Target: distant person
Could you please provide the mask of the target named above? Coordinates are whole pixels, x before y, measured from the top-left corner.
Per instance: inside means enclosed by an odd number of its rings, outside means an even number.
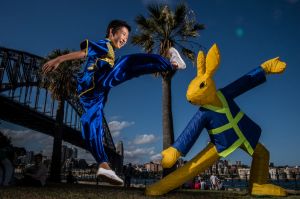
[[[207,189],[207,185],[204,179],[201,179],[200,184],[201,190],[206,190]]]
[[[222,180],[218,179],[218,190],[225,190],[225,188]]]
[[[70,184],[78,183],[77,178],[73,175],[72,171],[69,171],[67,176],[66,177],[66,182]]]
[[[201,177],[199,174],[198,177],[197,175],[195,179],[200,182],[202,178]]]
[[[212,174],[210,178],[211,188],[213,190],[217,190],[218,188],[218,180],[217,176],[214,175],[216,174]]]
[[[48,175],[48,169],[42,162],[42,154],[38,154],[34,156],[34,165],[25,169],[24,172],[24,178],[22,184],[26,185],[35,186],[45,186],[47,177]]]
[[[0,186],[7,186],[11,184],[13,178],[14,170],[13,162],[14,156],[14,151],[13,147],[10,142],[10,138],[9,140],[1,131],[0,133]]]
[[[199,180],[196,180],[194,184],[194,189],[200,189],[201,188],[201,184]]]
[[[125,168],[124,175],[125,179],[124,186],[125,187],[127,188],[131,186],[131,180],[133,173],[133,168],[130,162]]]

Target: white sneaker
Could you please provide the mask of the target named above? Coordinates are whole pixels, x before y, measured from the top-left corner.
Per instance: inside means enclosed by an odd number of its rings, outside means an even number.
[[[184,61],[181,57],[178,51],[173,47],[171,47],[168,51],[169,54],[171,58],[170,59],[171,64],[172,62],[176,62],[177,64],[177,69],[185,69],[186,67],[186,65]]]
[[[104,181],[114,185],[121,185],[123,184],[123,180],[117,176],[113,170],[103,169],[105,168],[99,168],[96,175],[101,177]]]

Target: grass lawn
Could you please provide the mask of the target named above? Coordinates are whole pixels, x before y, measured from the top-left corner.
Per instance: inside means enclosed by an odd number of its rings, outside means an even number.
[[[261,198],[277,198],[275,197],[253,197],[249,196],[246,192],[222,191],[211,191],[189,190],[182,190],[174,191],[170,193],[163,196],[158,197],[154,197],[144,196],[144,188],[136,188],[124,189],[123,187],[101,186],[90,185],[80,184],[52,184],[45,187],[38,188],[36,187],[0,187],[0,199],[56,199],[115,199],[113,198],[122,199],[154,199],[158,198],[171,199],[211,199],[227,199],[236,198],[240,199]],[[300,195],[293,195],[295,196],[283,197],[286,199],[293,199],[300,198]]]

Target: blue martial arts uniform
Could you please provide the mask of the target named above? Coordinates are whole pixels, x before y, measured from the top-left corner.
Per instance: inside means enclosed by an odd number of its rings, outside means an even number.
[[[258,67],[242,77],[218,91],[217,94],[222,103],[223,107],[205,106],[200,107],[180,136],[177,139],[173,146],[175,148],[184,156],[187,154],[205,127],[208,130],[211,141],[216,147],[218,153],[221,157],[225,157],[235,150],[238,146],[244,145],[248,153],[252,155],[256,145],[257,145],[261,132],[261,128],[245,114],[240,109],[234,101],[234,98],[266,81],[265,73],[261,67]]]
[[[114,50],[109,40],[105,39],[94,42],[87,40],[81,43],[81,49],[86,51],[86,61],[81,71],[78,75],[77,82],[78,80],[77,91],[80,97],[80,101],[85,111],[81,118],[82,126],[82,135],[85,140],[87,147],[98,163],[107,162],[108,159],[103,146],[103,140],[104,130],[102,121],[103,113],[103,109],[106,102],[109,91],[113,87],[132,78],[145,74],[149,74],[158,72],[170,71],[174,69],[169,60],[155,54],[134,54],[120,57],[118,60],[115,60]]]

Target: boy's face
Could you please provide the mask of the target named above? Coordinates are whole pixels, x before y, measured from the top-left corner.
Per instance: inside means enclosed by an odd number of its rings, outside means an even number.
[[[129,33],[127,28],[126,27],[122,27],[113,34],[112,31],[112,29],[110,29],[109,39],[110,39],[114,47],[119,49],[119,48],[123,47],[126,43],[127,42]]]

